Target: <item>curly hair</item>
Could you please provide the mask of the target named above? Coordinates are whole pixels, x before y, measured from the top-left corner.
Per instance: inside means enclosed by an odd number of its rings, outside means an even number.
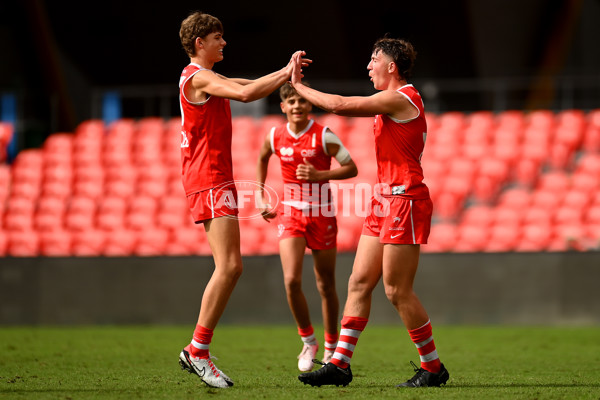
[[[204,38],[208,35],[215,32],[223,33],[223,25],[219,19],[211,15],[199,11],[195,11],[182,21],[179,35],[183,48],[189,57],[194,57],[196,52],[195,47],[195,41],[197,37]]]
[[[411,43],[405,40],[385,37],[376,41],[373,47],[373,52],[376,53],[380,51],[391,57],[393,61],[397,66],[400,78],[408,80],[412,77],[412,68],[413,68],[417,53]]]

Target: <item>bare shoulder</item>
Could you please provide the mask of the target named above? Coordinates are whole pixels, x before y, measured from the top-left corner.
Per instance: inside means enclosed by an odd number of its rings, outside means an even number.
[[[407,120],[412,119],[418,116],[419,112],[418,108],[414,105],[406,95],[398,91],[394,90],[387,90],[382,92],[386,92],[392,109],[387,114],[396,119],[401,120]]]
[[[211,70],[200,70],[192,78],[191,83],[194,89],[198,89],[204,87],[213,82],[224,78],[222,77]]]

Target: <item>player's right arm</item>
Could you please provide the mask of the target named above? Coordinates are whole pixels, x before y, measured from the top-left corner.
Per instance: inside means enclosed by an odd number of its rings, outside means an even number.
[[[267,222],[276,217],[277,213],[276,210],[272,209],[271,205],[266,202],[264,198],[264,186],[267,177],[269,161],[272,153],[270,138],[270,134],[267,134],[259,153],[256,172],[256,179],[259,186],[258,200],[260,203],[261,214]]]

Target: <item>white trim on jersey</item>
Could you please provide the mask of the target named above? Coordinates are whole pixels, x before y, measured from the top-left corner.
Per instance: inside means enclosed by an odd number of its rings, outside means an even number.
[[[274,144],[274,136],[276,128],[277,127],[272,127],[269,134],[270,138],[270,142],[271,150],[273,154],[276,154],[276,150]]]
[[[289,123],[286,124],[286,129],[289,134],[295,139],[298,139],[308,131],[312,126],[314,122],[315,121],[311,119],[308,124],[306,128],[297,134],[290,130],[289,125]]]
[[[203,105],[210,99],[210,95],[208,95],[206,100],[202,102],[193,102],[188,99],[185,95],[185,90],[183,90],[188,81],[197,73],[203,70],[210,71],[214,73],[214,71],[205,68],[195,63],[191,63],[189,64],[199,68],[198,70],[194,72],[189,76],[182,82],[181,81],[180,87],[182,95],[186,102],[193,105]],[[180,107],[182,108],[182,106],[180,103]],[[183,111],[182,114],[183,116]]]
[[[410,119],[405,120],[401,120],[394,118],[389,115],[387,115],[391,120],[397,123],[407,123],[412,121],[416,119],[420,116],[420,110],[415,104],[409,96],[401,91],[404,87],[413,87],[413,85],[411,84],[407,84],[398,89],[397,92],[401,94],[406,97],[409,102],[415,107],[418,112],[417,116],[414,117]]]

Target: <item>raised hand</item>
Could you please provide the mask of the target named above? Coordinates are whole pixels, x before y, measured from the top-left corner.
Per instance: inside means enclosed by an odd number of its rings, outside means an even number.
[[[296,171],[296,177],[299,179],[309,181],[317,181],[321,180],[319,176],[320,171],[315,168],[306,158],[303,158],[304,164],[299,164]]]
[[[296,74],[296,80],[299,81],[303,78],[302,67],[305,67],[312,63],[312,60],[302,57],[306,55],[306,52],[301,50],[295,52],[292,56],[288,64],[287,68],[290,75],[292,77]]]

